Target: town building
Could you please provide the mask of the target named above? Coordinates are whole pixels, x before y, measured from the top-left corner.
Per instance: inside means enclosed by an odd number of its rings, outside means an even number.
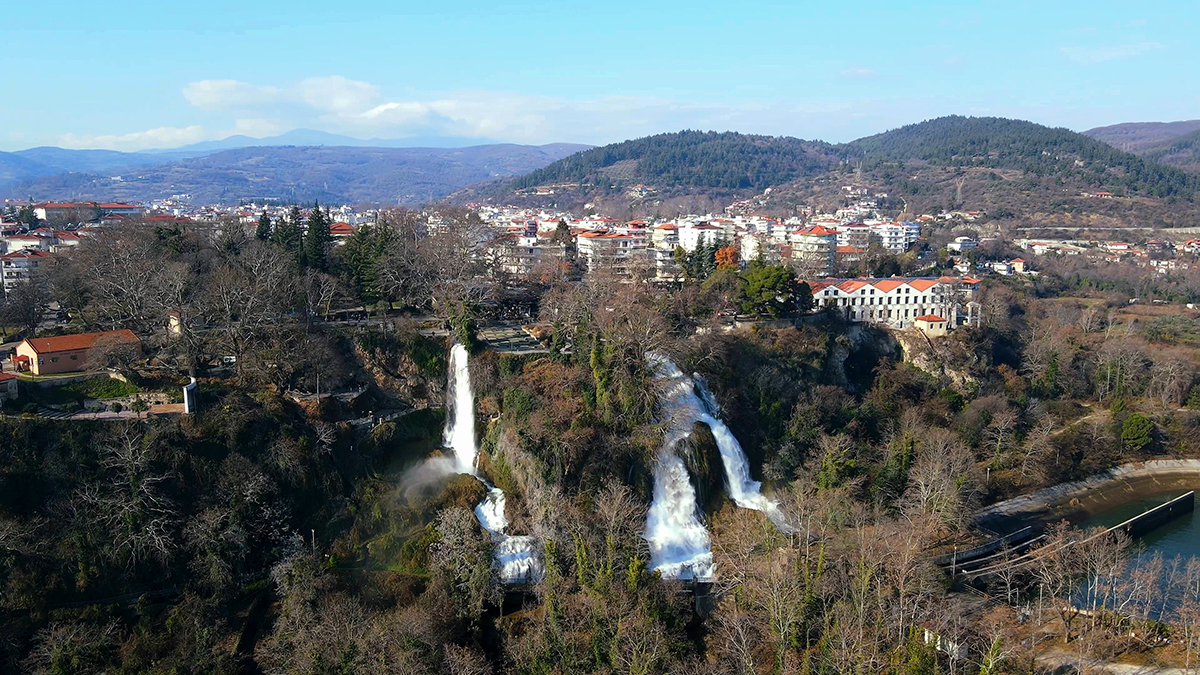
[[[929,337],[945,336],[948,331],[948,322],[945,318],[935,315],[926,315],[915,318],[913,322],[913,327],[917,330]]]
[[[29,371],[36,375],[56,374],[83,371],[96,365],[96,361],[105,351],[116,350],[139,354],[141,350],[141,340],[129,330],[110,331],[27,339],[20,343],[16,349],[14,359],[18,368]]]
[[[0,403],[17,399],[19,394],[19,380],[17,376],[13,374],[0,372]]]
[[[2,274],[2,287],[6,294],[20,284],[27,283],[37,272],[40,266],[49,259],[50,254],[40,250],[18,250],[18,251],[0,256],[0,274]]]
[[[790,238],[792,265],[796,267],[802,276],[824,276],[832,273],[835,262],[838,235],[837,231],[820,225],[815,225],[808,228],[792,232]]]
[[[973,301],[980,280],[972,277],[938,277],[940,278],[832,279],[809,281],[815,305],[837,311],[848,321],[876,323],[899,329],[911,327],[917,318],[932,315],[947,319],[949,327],[957,326],[961,321],[971,317],[968,305]]]

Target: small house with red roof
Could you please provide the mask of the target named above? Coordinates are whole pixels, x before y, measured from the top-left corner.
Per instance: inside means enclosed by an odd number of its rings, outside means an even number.
[[[16,349],[14,359],[19,367],[27,369],[36,375],[54,374],[85,371],[101,351],[120,350],[141,354],[141,340],[130,330],[118,330],[38,338],[29,338],[20,343]]]

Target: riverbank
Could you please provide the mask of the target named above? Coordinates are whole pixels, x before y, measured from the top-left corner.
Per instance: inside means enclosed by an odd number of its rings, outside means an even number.
[[[1163,459],[1122,465],[1084,480],[1048,487],[1023,496],[1000,502],[976,512],[974,521],[977,526],[1001,536],[1029,526],[1039,529],[1049,523],[1064,520],[1076,524],[1096,515],[1118,507],[1147,495],[1175,490],[1200,490],[1200,459]]]

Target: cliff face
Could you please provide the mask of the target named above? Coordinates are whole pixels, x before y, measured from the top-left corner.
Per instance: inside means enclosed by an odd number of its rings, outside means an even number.
[[[832,339],[826,361],[826,375],[831,383],[855,391],[869,387],[872,380],[873,372],[881,357],[887,356],[900,357],[900,348],[892,332],[864,324],[849,324],[842,334]]]
[[[892,331],[892,333],[901,350],[904,361],[940,379],[947,380],[950,385],[960,390],[979,381],[972,373],[980,364],[978,356],[966,348],[953,334],[940,337],[929,337],[917,330]]]

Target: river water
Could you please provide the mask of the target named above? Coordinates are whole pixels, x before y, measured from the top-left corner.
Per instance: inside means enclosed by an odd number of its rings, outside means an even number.
[[[1194,510],[1170,521],[1138,538],[1133,545],[1134,550],[1141,551],[1145,556],[1160,552],[1164,559],[1168,560],[1178,555],[1186,559],[1192,556],[1200,556],[1200,518]],[[1174,490],[1147,495],[1087,519],[1080,524],[1080,528],[1087,529],[1095,527],[1111,527],[1183,494],[1187,490]]]

